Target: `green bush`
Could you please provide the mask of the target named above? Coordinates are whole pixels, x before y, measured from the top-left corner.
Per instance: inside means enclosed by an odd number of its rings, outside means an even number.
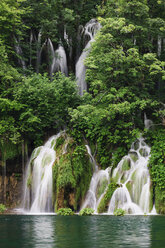
[[[57,215],[67,216],[74,215],[74,211],[73,213],[72,209],[68,208],[62,208],[57,211]]]
[[[0,213],[3,213],[6,209],[5,205],[4,204],[0,204]]]
[[[85,208],[83,209],[79,212],[80,217],[81,216],[86,216],[93,215],[94,211],[94,209],[90,208]]]
[[[125,210],[124,210],[120,208],[116,209],[115,208],[114,215],[117,216],[124,216],[125,214]]]

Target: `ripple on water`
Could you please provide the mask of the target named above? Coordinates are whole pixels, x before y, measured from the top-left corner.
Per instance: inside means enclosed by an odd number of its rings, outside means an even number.
[[[108,247],[113,248],[124,247],[140,248],[147,247],[156,248],[164,248],[165,240],[164,229],[165,231],[165,216],[127,216],[121,217],[102,215],[104,216],[92,216],[86,217],[74,216],[70,217],[43,215],[39,216],[31,215],[6,215],[0,216],[0,247],[5,248],[27,248],[80,248],[104,248]]]

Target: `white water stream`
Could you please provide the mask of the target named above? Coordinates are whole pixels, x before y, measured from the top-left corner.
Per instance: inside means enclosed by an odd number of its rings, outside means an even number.
[[[113,214],[114,210],[120,208],[124,209],[127,214],[149,214],[147,213],[156,214],[155,207],[151,212],[152,202],[150,190],[151,185],[149,171],[147,166],[150,155],[150,147],[145,143],[142,137],[132,144],[129,154],[123,158],[112,172],[110,167],[105,170],[99,170],[98,166],[91,152],[90,147],[86,144],[86,148],[92,163],[94,172],[91,181],[90,186],[85,198],[82,208],[86,208],[89,207],[94,209],[96,214],[100,201],[101,201],[105,194],[109,184],[113,179],[119,186],[114,192],[109,203],[108,212],[109,214]],[[24,191],[23,208],[33,213],[53,212],[52,199],[52,168],[56,158],[56,153],[54,149],[57,139],[63,132],[51,137],[43,146],[36,148],[33,152],[27,167]],[[64,154],[66,151],[67,147],[64,147]]]
[[[23,208],[31,212],[31,213],[46,212],[50,212],[53,210],[52,203],[52,167],[55,161],[56,157],[56,153],[54,149],[54,147],[56,143],[57,138],[60,137],[61,133],[57,135],[53,136],[46,142],[44,146],[39,147],[34,150],[31,157],[27,167],[24,189]]]
[[[97,213],[97,208],[102,198],[106,192],[108,185],[111,181],[116,182],[119,186],[114,192],[110,201],[108,209],[108,214],[113,214],[114,210],[120,208],[124,210],[128,214],[157,214],[154,206],[151,212],[152,202],[150,190],[151,185],[149,171],[147,167],[150,155],[150,147],[145,143],[142,137],[132,144],[132,145],[128,155],[124,157],[113,171],[112,175],[110,177],[111,168],[107,168],[106,170],[99,170],[88,146],[87,147],[88,152],[94,165],[95,165],[95,169],[93,174],[88,192],[87,192],[85,200],[81,208],[92,207]],[[147,123],[148,125],[148,120],[146,117]],[[97,193],[100,192],[100,194]]]
[[[150,205],[149,207],[150,201],[150,177],[148,167],[147,167],[150,154],[150,150],[149,146],[145,143],[143,138],[139,138],[132,146],[130,151],[128,155],[123,158],[113,172],[112,177],[120,186],[120,187],[116,189],[110,201],[108,213],[113,213],[116,208],[121,208],[125,210],[129,214],[144,214],[144,213],[148,214],[150,211]]]
[[[51,62],[50,67],[50,75],[52,78],[53,73],[59,71],[60,71],[66,75],[66,76],[68,75],[67,60],[65,51],[62,45],[59,45],[58,49],[56,50],[54,50],[54,47],[51,40],[49,38],[48,41],[48,51],[50,58]]]
[[[94,166],[94,172],[91,180],[89,189],[86,195],[85,201],[84,202],[82,206],[82,209],[87,207],[92,208],[97,212],[97,209],[98,205],[100,202],[109,183],[109,178],[110,168],[108,168],[105,170],[98,170],[98,167],[94,158],[91,153],[90,147],[87,144],[86,147],[89,155],[91,159],[91,161]]]
[[[84,28],[84,38],[86,38],[89,40],[84,49],[76,64],[76,77],[78,85],[79,90],[79,94],[82,96],[84,91],[88,90],[87,89],[87,85],[85,81],[86,67],[84,63],[84,62],[88,55],[90,51],[91,45],[91,44],[94,40],[94,37],[97,32],[100,28],[101,26],[98,22],[97,20],[93,19],[89,21]]]

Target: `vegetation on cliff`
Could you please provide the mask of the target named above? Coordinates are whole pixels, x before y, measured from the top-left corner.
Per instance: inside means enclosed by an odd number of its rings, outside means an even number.
[[[58,140],[58,158],[53,168],[54,178],[57,182],[54,192],[59,201],[55,203],[55,208],[64,207],[71,207],[74,211],[78,209],[88,187],[92,172],[91,165],[84,149],[84,139],[93,144],[95,155],[100,168],[115,167],[120,160],[127,152],[132,142],[144,131],[152,147],[150,163],[150,170],[153,183],[153,189],[156,207],[159,213],[165,213],[164,152],[164,134],[165,69],[165,1],[144,0],[120,1],[109,0],[105,1],[97,0],[82,1],[58,0],[54,1],[44,0],[39,1],[15,0],[1,0],[0,7],[0,158],[2,165],[25,152],[22,144],[26,143],[31,149],[42,144],[44,139],[53,133],[57,133],[61,129],[66,128],[73,138],[66,144],[66,140]],[[92,18],[97,17],[102,26],[101,30],[96,36],[89,55],[85,62],[87,67],[86,79],[88,91],[80,98],[77,93],[77,88],[74,75],[76,61],[87,41],[79,38],[82,26]],[[39,48],[42,49],[41,44],[47,44],[50,38],[55,48],[62,43],[65,49],[68,62],[69,78],[58,72],[52,78],[49,71],[52,59],[49,53],[43,49],[43,55],[39,56]],[[153,121],[152,129],[148,132],[144,127],[144,113]],[[68,152],[62,154],[65,144]]]

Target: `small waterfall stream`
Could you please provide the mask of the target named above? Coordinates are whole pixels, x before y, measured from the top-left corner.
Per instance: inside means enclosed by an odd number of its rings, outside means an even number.
[[[56,153],[54,149],[54,147],[56,143],[57,138],[60,137],[61,133],[58,134],[54,136],[53,136],[46,142],[44,146],[39,147],[34,150],[32,154],[29,162],[27,168],[24,189],[23,208],[33,213],[42,212],[50,212],[53,210],[52,205],[52,167],[55,161],[56,157]]]
[[[60,71],[66,75],[66,76],[68,75],[67,60],[65,51],[63,46],[59,44],[57,51],[56,49],[55,51],[51,40],[49,38],[48,40],[48,50],[51,61],[52,61],[50,65],[50,75],[52,78],[53,73],[59,71]]]
[[[94,40],[94,37],[97,32],[100,28],[101,26],[98,22],[97,20],[93,19],[87,23],[84,29],[84,38],[86,38],[89,40],[84,49],[76,64],[76,77],[78,85],[79,90],[79,94],[82,96],[83,95],[83,91],[85,91],[87,90],[87,86],[85,81],[86,67],[84,63],[84,62],[88,55],[90,51],[91,44]]]
[[[143,138],[139,138],[135,143],[133,143],[128,155],[123,158],[113,172],[112,177],[120,186],[120,187],[116,189],[110,201],[108,213],[113,213],[116,208],[121,208],[125,210],[129,214],[139,214],[150,213],[150,177],[148,167],[147,167],[150,154],[150,147],[145,143]]]
[[[91,159],[91,161],[94,166],[94,173],[91,180],[89,189],[86,195],[86,197],[82,207],[82,209],[87,207],[92,208],[97,212],[97,209],[98,205],[100,202],[109,183],[109,178],[110,168],[108,168],[105,170],[98,170],[98,167],[96,162],[94,158],[91,153],[90,147],[87,144],[86,147],[89,155]]]
[[[150,155],[150,147],[145,143],[142,137],[135,141],[132,145],[128,155],[124,157],[119,163],[112,173],[110,167],[105,170],[99,170],[95,160],[92,155],[89,147],[87,145],[88,154],[90,155],[92,162],[95,166],[95,169],[91,181],[90,186],[88,191],[84,202],[82,208],[88,207],[93,208],[97,213],[97,208],[102,198],[106,192],[109,183],[113,181],[117,183],[120,186],[115,190],[109,203],[108,214],[113,214],[115,209],[122,208],[128,214],[146,214],[150,213],[152,214],[156,214],[154,206],[151,212],[152,202],[150,190],[151,184],[149,172],[148,167],[147,167]],[[97,193],[100,192],[100,194]]]

